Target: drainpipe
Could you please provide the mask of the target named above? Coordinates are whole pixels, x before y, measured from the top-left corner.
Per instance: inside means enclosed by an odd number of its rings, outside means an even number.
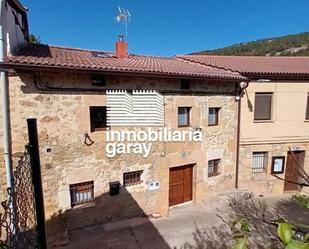
[[[12,168],[10,148],[10,132],[9,111],[8,91],[7,72],[1,70],[0,75],[0,86],[1,90],[2,108],[2,117],[3,135],[4,157],[6,171],[7,187],[10,188],[12,187]],[[2,24],[3,15],[2,13],[5,0],[0,0],[0,62],[4,62],[3,61],[5,53],[4,46],[3,27]]]
[[[249,86],[249,83],[247,82],[241,82],[239,88],[237,92],[236,99],[236,100],[238,103],[238,107],[237,116],[238,114],[237,121],[237,138],[236,157],[236,167],[235,184],[235,188],[238,189],[239,168],[239,163],[240,145],[240,133],[241,115],[241,99],[243,91]]]

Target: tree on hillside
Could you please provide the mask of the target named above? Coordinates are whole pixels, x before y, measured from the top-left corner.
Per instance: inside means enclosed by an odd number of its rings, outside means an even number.
[[[40,36],[37,36],[33,34],[30,34],[29,39],[29,43],[32,44],[40,44],[41,42]]]

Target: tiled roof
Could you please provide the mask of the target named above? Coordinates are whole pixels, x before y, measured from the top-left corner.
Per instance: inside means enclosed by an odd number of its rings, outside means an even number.
[[[45,45],[30,45],[20,50],[16,55],[6,57],[4,61],[3,66],[14,68],[21,67],[61,68],[68,69],[98,71],[114,73],[125,73],[163,75],[167,75],[185,77],[191,77],[217,79],[240,80],[246,80],[246,78],[237,73],[227,70],[219,69],[197,64],[182,61],[175,58],[159,57],[132,55],[127,58],[117,59],[114,53],[108,52],[97,51],[78,49],[60,47]]]
[[[305,75],[309,76],[309,57],[279,57],[257,56],[224,56],[202,55],[178,55],[177,58],[189,61],[219,68],[231,70],[235,72],[238,72],[244,75],[300,75],[298,76]]]

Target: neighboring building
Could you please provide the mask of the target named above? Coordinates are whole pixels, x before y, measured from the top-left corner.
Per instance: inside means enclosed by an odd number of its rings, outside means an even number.
[[[18,51],[22,47],[28,43],[29,37],[28,25],[27,14],[27,9],[23,6],[22,6],[18,0],[7,0],[4,5],[2,9],[1,22],[3,29],[4,46],[5,54],[11,54]]]
[[[260,193],[280,193],[301,190],[299,186],[291,182],[302,182],[296,169],[300,166],[309,172],[309,57],[267,57],[223,56],[180,56],[178,57],[193,62],[241,73],[244,76],[248,77],[251,81],[242,98],[241,113],[240,166],[239,187]],[[284,163],[282,173],[272,174],[273,159],[277,157],[284,157]],[[283,158],[278,158],[279,163]],[[281,179],[276,178],[274,174]]]
[[[17,51],[28,43],[29,39],[28,23],[27,16],[27,9],[21,5],[18,0],[7,0],[2,2],[3,4],[0,9],[0,24],[2,29],[0,30],[2,39],[0,38],[3,48],[2,52],[3,56],[10,55]],[[0,169],[0,188],[5,189],[7,184],[6,183],[6,177],[5,168],[3,165]],[[0,196],[1,200],[7,198],[0,191]],[[1,93],[6,91],[6,89],[2,89],[4,86],[0,86]],[[2,123],[3,115],[1,115],[0,118],[1,127]],[[1,153],[1,160],[3,157],[3,153]],[[1,144],[3,148],[3,143],[1,140]],[[0,100],[3,102],[3,99]],[[3,76],[4,78],[7,76]],[[3,160],[0,161],[3,162]]]

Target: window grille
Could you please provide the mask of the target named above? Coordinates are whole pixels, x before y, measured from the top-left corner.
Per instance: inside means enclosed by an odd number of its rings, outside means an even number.
[[[143,172],[141,169],[140,171],[128,172],[123,174],[123,184],[124,186],[128,186],[138,184],[142,182],[141,180],[141,176]]]
[[[253,152],[252,157],[252,165],[251,167],[252,173],[262,173],[267,171],[267,170],[268,152]]]
[[[74,184],[70,185],[71,205],[73,207],[78,205],[82,205],[82,204],[94,202],[94,182],[92,181],[88,181],[90,182],[86,182]]]
[[[212,160],[208,161],[208,177],[213,177],[219,175],[220,173],[219,171],[220,159],[214,159],[216,160]]]

